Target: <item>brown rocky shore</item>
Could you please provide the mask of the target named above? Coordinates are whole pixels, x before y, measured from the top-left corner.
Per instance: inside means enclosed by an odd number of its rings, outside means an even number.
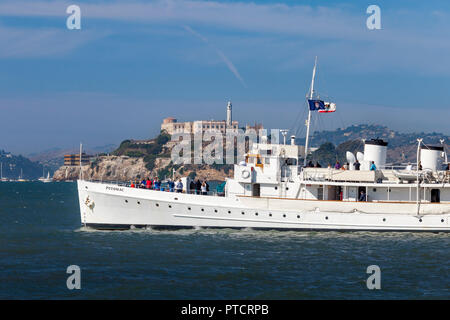
[[[175,169],[174,177],[194,176],[202,180],[213,180],[224,181],[226,177],[232,176],[233,172],[231,169],[227,174],[224,170],[217,169],[207,166],[172,166],[169,158],[156,158],[153,169],[149,171],[143,158],[134,158],[126,156],[98,156],[96,160],[89,165],[82,165],[83,179],[89,180],[112,181],[128,181],[150,177],[154,177],[158,176],[161,178],[165,178],[158,173],[165,170],[167,178],[172,178],[172,169]],[[79,178],[80,168],[77,166],[61,166],[54,174],[53,178],[55,181],[76,180]]]

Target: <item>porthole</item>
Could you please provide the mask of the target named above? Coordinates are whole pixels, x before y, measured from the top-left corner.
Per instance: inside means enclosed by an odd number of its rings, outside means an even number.
[[[289,190],[289,187],[286,187],[286,190]]]
[[[128,200],[125,200],[125,203],[128,203]]]
[[[256,211],[255,216],[258,216],[258,213]]]
[[[204,210],[204,208],[201,208],[202,213]]]
[[[245,215],[245,212],[241,212],[242,215]]]
[[[422,219],[419,219],[419,222],[422,222]]]
[[[442,224],[444,221],[444,219],[441,219]]]
[[[219,211],[216,209],[213,211],[216,213]]]
[[[231,214],[231,211],[228,211],[229,214]]]
[[[300,217],[300,215],[297,215],[298,220]]]
[[[326,216],[325,219],[328,220],[328,216]]]
[[[272,215],[273,214],[269,213],[269,216],[272,217]]]
[[[156,203],[156,207],[159,207],[159,205],[160,204]]]
[[[276,186],[273,188],[276,190],[279,188]]]
[[[172,208],[172,206],[170,205],[167,206],[170,208]]]
[[[284,219],[286,216],[286,214],[283,214]]]
[[[385,220],[387,219],[383,218],[383,222],[387,221]]]
[[[188,207],[188,210],[191,210],[191,207]]]
[[[138,202],[136,203],[140,205],[140,201],[136,201]]]
[[[373,188],[373,192],[376,192],[378,190],[375,188]]]

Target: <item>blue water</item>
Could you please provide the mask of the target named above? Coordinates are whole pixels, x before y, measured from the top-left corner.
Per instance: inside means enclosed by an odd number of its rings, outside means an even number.
[[[95,231],[80,227],[76,188],[75,183],[55,183],[45,184],[37,183],[0,183],[0,299],[181,299],[415,299],[450,299],[449,261],[450,257],[450,234],[381,233],[293,232],[240,230],[193,230],[171,231],[140,230],[126,231]],[[366,286],[366,270],[368,265],[378,265],[381,269],[381,290],[368,290]],[[81,290],[68,290],[66,286],[67,275],[66,268],[70,265],[78,265],[81,269]]]

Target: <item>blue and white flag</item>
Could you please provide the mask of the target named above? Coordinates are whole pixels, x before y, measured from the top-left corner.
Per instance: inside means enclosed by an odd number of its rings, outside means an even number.
[[[319,110],[323,110],[325,109],[325,105],[324,101],[320,100],[318,100],[308,99],[309,107],[311,111]]]
[[[336,110],[336,104],[334,103],[329,102],[325,102],[321,100],[315,99],[317,100],[309,99],[308,98],[309,107],[311,111],[316,111],[317,109],[319,113],[324,113],[335,112]]]

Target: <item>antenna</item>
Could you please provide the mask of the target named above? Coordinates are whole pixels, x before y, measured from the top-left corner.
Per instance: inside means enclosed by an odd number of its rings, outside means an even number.
[[[421,138],[417,139],[418,144],[417,151],[417,163],[416,170],[417,178],[416,197],[417,215],[419,215],[420,211],[420,202],[419,195],[420,197],[419,189],[420,185],[419,176],[419,172],[420,154],[420,147],[423,140],[424,139]]]
[[[281,129],[280,131],[283,136],[283,141],[284,143],[282,144],[286,145],[286,136],[289,130],[285,129]]]

